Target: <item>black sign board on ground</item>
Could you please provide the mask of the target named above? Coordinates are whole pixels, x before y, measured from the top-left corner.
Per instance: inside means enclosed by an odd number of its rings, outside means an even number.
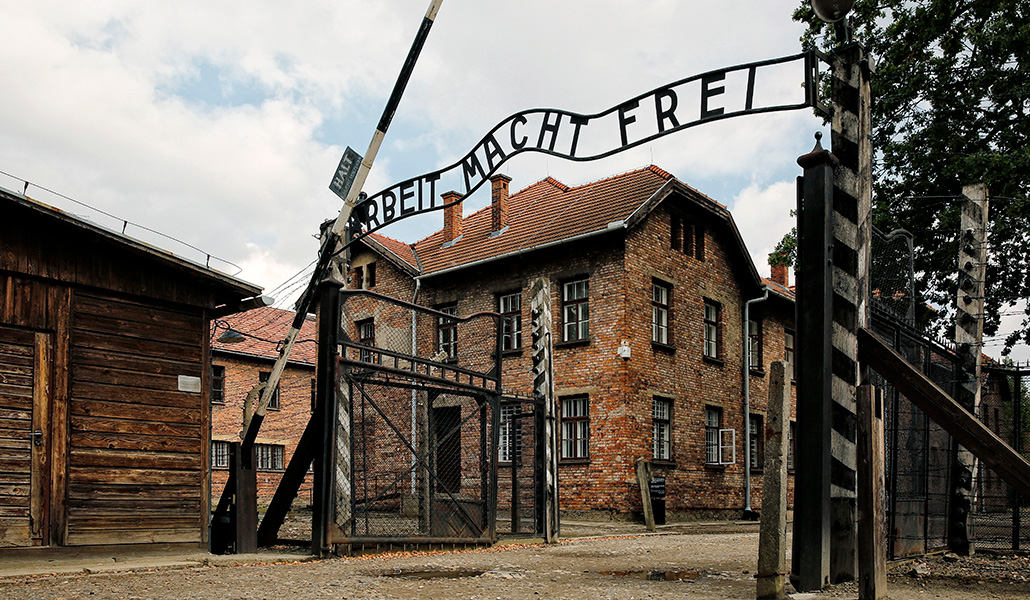
[[[649,492],[650,494],[654,519],[656,525],[662,525],[666,524],[666,477],[652,477],[649,482]]]

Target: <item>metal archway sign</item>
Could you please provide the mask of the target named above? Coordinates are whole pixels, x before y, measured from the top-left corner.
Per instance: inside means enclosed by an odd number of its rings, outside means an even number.
[[[675,132],[706,123],[744,115],[800,109],[817,105],[818,59],[813,51],[790,56],[739,65],[688,77],[652,90],[598,113],[587,115],[557,109],[535,108],[513,114],[496,125],[458,161],[441,169],[396,183],[359,202],[350,216],[350,227],[357,239],[405,218],[441,209],[460,201],[483,185],[508,159],[525,152],[537,152],[575,161],[589,161],[604,158]],[[340,185],[350,177],[348,165],[360,165],[361,157],[349,147],[330,188],[344,198],[346,190]],[[768,84],[792,76],[798,77],[800,92],[784,95],[779,87]],[[439,194],[452,189],[460,194],[456,200],[444,204]]]

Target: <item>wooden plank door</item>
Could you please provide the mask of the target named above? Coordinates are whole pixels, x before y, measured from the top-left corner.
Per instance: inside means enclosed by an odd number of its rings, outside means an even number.
[[[49,543],[48,517],[49,445],[50,346],[49,335],[0,326],[0,547],[45,545]]]

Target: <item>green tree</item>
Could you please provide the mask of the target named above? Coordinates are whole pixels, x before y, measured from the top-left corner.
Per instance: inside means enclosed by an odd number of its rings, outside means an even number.
[[[858,0],[850,17],[854,38],[865,45],[874,61],[872,122],[874,151],[873,220],[882,231],[904,228],[915,234],[915,265],[920,323],[950,337],[957,277],[958,231],[961,186],[985,182],[991,196],[985,335],[997,334],[1002,313],[1017,301],[1030,298],[1030,245],[1025,237],[1030,229],[1030,16],[1030,0]],[[816,18],[807,0],[794,12],[794,19],[810,25],[802,39],[803,46],[829,52],[838,45],[832,27]],[[1016,343],[1030,343],[1030,306],[1019,329],[1006,338],[1006,354]]]
[[[790,232],[783,237],[777,244],[773,251],[768,255],[768,263],[772,266],[779,266],[796,267],[797,259],[797,228],[793,227]],[[791,208],[790,215],[795,218],[798,212]]]

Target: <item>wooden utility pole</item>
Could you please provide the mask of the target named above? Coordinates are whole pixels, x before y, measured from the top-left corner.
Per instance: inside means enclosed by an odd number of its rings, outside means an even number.
[[[980,402],[980,388],[982,336],[983,331],[988,213],[987,188],[982,184],[964,186],[962,191],[964,199],[960,219],[955,338],[959,363],[956,386],[956,399],[966,410],[975,415]],[[967,448],[954,441],[951,460],[948,545],[951,550],[964,556],[973,553],[970,515],[972,507],[975,469],[975,458]]]
[[[859,600],[880,600],[887,597],[886,582],[886,549],[887,545],[884,447],[883,392],[872,385],[864,384],[858,387],[857,404],[858,428],[857,460],[858,474],[857,502],[858,522],[858,544]]]

